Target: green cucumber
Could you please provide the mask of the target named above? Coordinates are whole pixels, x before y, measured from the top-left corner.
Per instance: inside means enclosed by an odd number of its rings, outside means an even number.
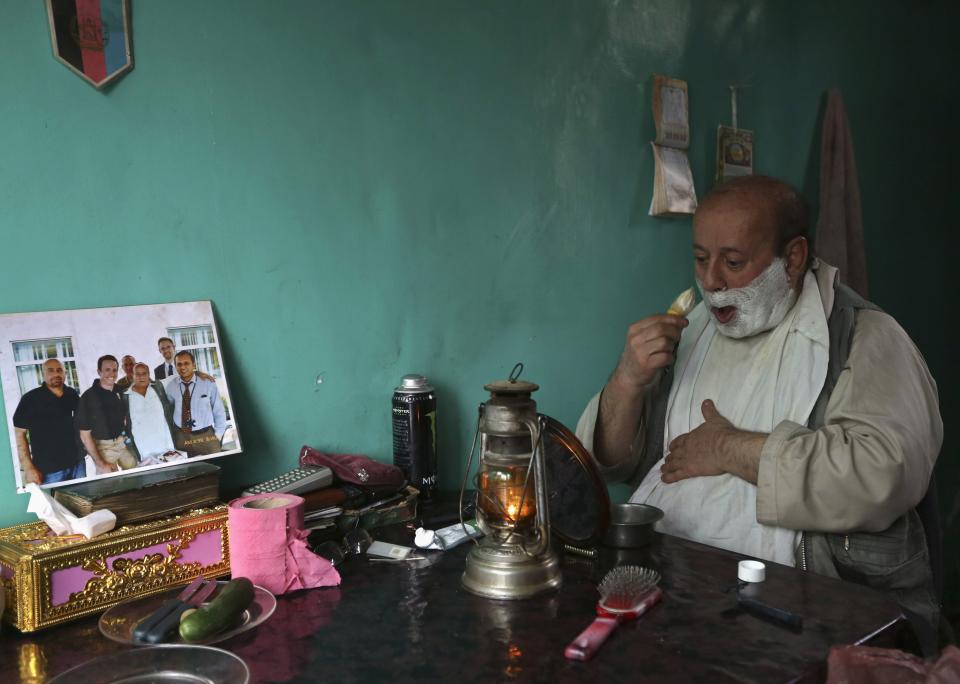
[[[250,580],[243,577],[233,579],[225,585],[211,602],[184,617],[179,626],[179,634],[184,641],[195,642],[204,640],[235,625],[254,598],[254,586]]]

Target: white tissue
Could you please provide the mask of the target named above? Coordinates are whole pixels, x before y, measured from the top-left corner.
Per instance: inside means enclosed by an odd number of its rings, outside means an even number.
[[[26,489],[30,494],[30,499],[26,511],[34,513],[47,524],[54,533],[58,535],[69,534],[81,534],[89,539],[113,529],[116,525],[116,516],[110,510],[100,510],[83,517],[77,517],[35,483],[26,484]]]
[[[82,534],[88,539],[110,531],[114,529],[116,525],[116,515],[109,510],[104,509],[93,512],[85,516],[74,519],[73,529],[77,534]]]
[[[464,533],[464,525],[457,523],[436,531],[418,528],[415,533],[415,545],[421,549],[433,549],[444,550],[452,548],[469,539],[481,536],[482,532],[473,521],[464,523],[468,532]]]
[[[414,542],[417,547],[422,549],[437,548],[441,548],[434,543],[436,539],[436,533],[432,530],[428,530],[421,527],[416,529]]]

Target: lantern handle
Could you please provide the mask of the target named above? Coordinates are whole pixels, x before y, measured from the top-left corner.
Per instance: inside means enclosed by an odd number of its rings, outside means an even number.
[[[508,377],[508,381],[511,383],[516,383],[523,371],[524,367],[523,362],[517,362],[511,371]]]
[[[467,528],[463,516],[463,501],[465,489],[478,440],[484,404],[480,403],[478,406],[478,412],[476,429],[473,441],[468,457],[465,469],[460,492],[458,510],[461,526],[465,535],[476,545],[479,546],[479,542],[471,532]],[[476,507],[479,511],[479,502],[475,500]],[[477,521],[479,524],[481,515],[477,514]]]
[[[550,544],[550,523],[548,509],[546,470],[544,463],[543,434],[545,420],[541,414],[537,414],[535,419],[528,418],[524,420],[530,432],[533,451],[531,461],[528,467],[527,482],[535,481],[534,493],[536,506],[537,526],[539,537],[532,550],[524,546],[524,550],[528,555],[537,556],[547,551]],[[533,470],[533,478],[530,478],[530,470]]]

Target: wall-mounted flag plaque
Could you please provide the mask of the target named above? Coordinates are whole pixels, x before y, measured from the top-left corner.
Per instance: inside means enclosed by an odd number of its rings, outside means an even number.
[[[130,43],[129,0],[46,0],[54,57],[99,90],[133,68],[132,52]]]

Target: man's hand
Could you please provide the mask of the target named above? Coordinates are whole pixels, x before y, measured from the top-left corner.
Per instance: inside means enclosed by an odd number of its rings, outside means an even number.
[[[32,483],[38,484],[42,484],[44,479],[42,474],[36,467],[33,462],[29,442],[27,438],[27,429],[18,427],[15,427],[15,437],[21,469],[24,478],[23,483],[24,485]]]
[[[112,472],[119,471],[119,464],[111,464],[104,460],[98,448],[90,430],[80,430],[79,432],[81,441],[92,460],[97,474],[106,474]]]
[[[97,474],[106,474],[119,471],[120,469],[118,464],[112,464],[104,460],[100,459],[101,460],[95,460],[95,468]]]
[[[216,378],[198,369],[195,372],[197,376],[203,380],[211,382],[216,382]]]
[[[44,480],[43,475],[36,467],[31,464],[23,468],[24,485],[34,483],[39,485],[43,483]]]
[[[641,388],[653,380],[658,370],[672,364],[674,360],[674,352],[682,331],[688,324],[688,319],[666,314],[660,314],[648,317],[633,324],[628,330],[624,350],[611,380]]]
[[[705,422],[690,432],[675,438],[668,447],[669,451],[661,468],[661,480],[666,483],[671,483],[692,477],[718,475],[729,473],[756,484],[760,457],[767,435],[739,430],[720,414],[711,400],[705,400],[701,408]]]
[[[642,413],[644,387],[654,379],[658,370],[672,363],[674,359],[674,350],[683,330],[688,323],[686,319],[664,314],[648,317],[630,326],[622,354],[617,366],[602,392],[594,437],[593,452],[599,462],[610,467],[629,458],[631,444],[636,434]]]

